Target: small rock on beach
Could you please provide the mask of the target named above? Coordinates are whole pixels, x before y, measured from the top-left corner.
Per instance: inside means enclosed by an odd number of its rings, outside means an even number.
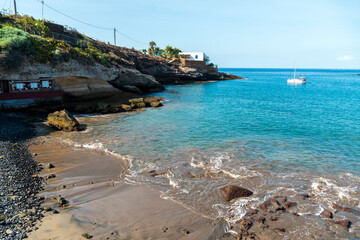
[[[253,193],[253,192],[249,190],[238,186],[232,185],[227,185],[229,186],[225,186],[220,189],[222,194],[226,201],[230,201],[236,198],[243,197],[247,197],[252,195]]]

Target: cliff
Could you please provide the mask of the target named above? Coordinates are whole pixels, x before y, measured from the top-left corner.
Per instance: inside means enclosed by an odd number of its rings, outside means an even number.
[[[168,59],[148,55],[136,50],[110,45],[90,38],[75,32],[67,32],[75,42],[69,42],[52,38],[46,23],[27,16],[20,16],[15,20],[10,16],[0,18],[0,80],[13,80],[36,79],[40,77],[54,77],[57,85],[63,90],[65,97],[78,98],[96,97],[123,92],[128,92],[139,94],[150,92],[156,92],[164,90],[163,84],[182,84],[196,81],[217,80],[238,79],[239,77],[225,73],[217,72],[210,73],[205,70],[186,67],[182,66],[179,59]]]

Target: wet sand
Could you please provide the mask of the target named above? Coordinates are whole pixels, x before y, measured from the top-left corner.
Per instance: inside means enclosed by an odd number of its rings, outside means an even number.
[[[117,156],[85,149],[73,151],[71,146],[65,145],[47,140],[35,143],[30,147],[30,151],[35,155],[35,160],[39,161],[44,167],[41,176],[45,178],[54,173],[56,177],[47,180],[41,195],[45,197],[45,205],[58,210],[59,214],[51,212],[46,213],[41,223],[38,224],[38,229],[29,235],[29,239],[85,239],[81,236],[84,232],[92,235],[94,239],[215,239],[224,235],[224,229],[227,225],[222,222],[215,222],[189,210],[182,206],[170,200],[160,198],[161,193],[140,185],[131,185],[124,183],[123,176],[128,168],[128,163]],[[60,195],[69,201],[69,206],[62,208],[56,207],[56,199]],[[56,167],[50,169],[46,166],[51,163]],[[225,239],[235,239],[229,236]]]

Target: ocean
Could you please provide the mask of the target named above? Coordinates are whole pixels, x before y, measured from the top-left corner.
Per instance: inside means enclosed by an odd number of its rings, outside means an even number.
[[[246,79],[165,86],[167,91],[151,94],[167,98],[163,107],[127,113],[104,115],[80,116],[80,120],[89,126],[86,132],[61,136],[74,143],[78,146],[103,150],[122,156],[131,162],[131,167],[125,178],[126,182],[132,184],[145,184],[162,192],[162,197],[171,199],[209,218],[223,218],[230,223],[234,223],[243,217],[248,210],[256,207],[267,198],[278,195],[286,195],[291,199],[300,194],[311,194],[312,202],[303,202],[298,207],[298,213],[319,215],[324,208],[331,208],[332,202],[360,210],[360,78],[358,70],[299,69],[298,73],[308,78],[305,85],[288,85],[286,80],[293,74],[291,69],[246,69],[228,68],[219,70],[237,75]],[[219,187],[227,184],[235,184],[254,191],[254,196],[226,204],[219,193]],[[323,221],[310,220],[314,229],[326,229]]]

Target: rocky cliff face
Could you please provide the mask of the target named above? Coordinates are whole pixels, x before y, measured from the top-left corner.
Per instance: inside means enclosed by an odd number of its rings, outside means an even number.
[[[164,89],[160,83],[156,81],[154,77],[150,75],[144,74],[133,68],[128,68],[121,66],[106,67],[100,64],[95,63],[94,65],[83,65],[74,60],[70,60],[69,62],[63,62],[55,66],[49,64],[31,63],[25,63],[22,67],[17,70],[0,72],[0,80],[18,80],[37,79],[40,77],[54,77],[56,80],[56,85],[60,87],[64,92],[64,94],[73,97],[84,97],[88,95],[113,93],[120,92],[121,87],[130,85],[136,87],[144,92],[149,92],[160,91]]]
[[[103,52],[117,57],[117,63],[119,66],[123,66],[137,70],[144,74],[151,75],[161,84],[174,84],[192,82],[196,81],[219,80],[241,79],[240,77],[222,72],[212,72],[210,73],[205,70],[186,67],[182,66],[179,60],[173,59],[174,60],[169,60],[156,56],[151,56],[136,50],[109,45],[99,41],[93,41],[92,43]]]
[[[149,92],[156,92],[164,90],[163,84],[182,84],[196,81],[238,79],[239,77],[224,73],[214,72],[210,73],[205,70],[186,67],[182,66],[179,60],[174,59],[170,60],[155,56],[146,55],[139,51],[110,45],[94,40],[90,40],[97,51],[107,57],[111,63],[103,65],[97,62],[93,63],[83,63],[78,59],[72,59],[62,61],[56,65],[49,62],[45,64],[30,61],[30,56],[17,70],[9,70],[3,69],[0,73],[0,80],[24,80],[37,79],[40,77],[54,77],[57,85],[63,90],[65,96],[77,98],[86,98],[90,96],[100,98],[104,95],[115,94],[123,91],[138,94]]]

